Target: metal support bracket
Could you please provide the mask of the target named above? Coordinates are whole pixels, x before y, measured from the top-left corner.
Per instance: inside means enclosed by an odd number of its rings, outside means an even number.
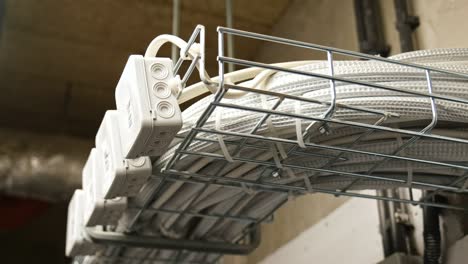
[[[218,253],[223,254],[246,255],[250,253],[258,247],[261,239],[260,227],[255,227],[250,233],[250,244],[239,244],[219,242],[182,239],[174,239],[151,236],[135,235],[116,232],[96,230],[91,228],[86,228],[86,231],[91,241],[98,244],[102,244],[120,246],[129,247],[152,248],[174,250],[185,250],[201,252]]]

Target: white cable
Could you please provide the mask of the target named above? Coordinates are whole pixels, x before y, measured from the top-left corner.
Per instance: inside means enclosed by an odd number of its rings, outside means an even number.
[[[169,43],[173,44],[180,48],[182,50],[184,50],[188,45],[189,44],[182,39],[178,37],[173,35],[164,34],[158,36],[154,39],[152,40],[147,49],[144,56],[147,57],[155,57],[159,51],[159,50],[164,44]],[[199,56],[198,55],[199,51],[198,49],[198,45],[193,44],[190,50],[188,50],[188,54],[193,57]],[[182,54],[184,55],[180,57],[186,58],[185,54]]]
[[[408,108],[398,109],[399,105],[404,104],[405,100],[412,103],[408,106],[415,114],[415,116],[425,116],[430,117],[430,113],[428,110],[428,103],[424,98],[410,97],[405,98],[395,97],[395,92],[383,91],[378,89],[358,87],[338,86],[337,89],[338,98],[348,104],[353,103],[357,105],[373,106],[369,108],[383,109],[399,113],[406,117],[408,113]],[[343,62],[342,65],[346,67],[347,72],[339,66],[335,66],[337,74],[346,74],[351,78],[357,74],[362,75],[361,79],[369,80],[375,79],[402,84],[408,83],[408,78],[416,80],[409,85],[420,84],[414,88],[422,92],[425,88],[425,83],[419,76],[408,70],[402,69],[399,67],[386,67],[377,63],[359,62]],[[303,94],[307,91],[311,91],[311,83],[320,86],[323,81],[308,77],[298,77],[294,79],[294,76],[282,73],[276,75],[270,82],[270,90],[280,91],[287,90],[289,94]],[[259,115],[248,113],[239,116],[229,115],[237,110],[223,109],[223,116],[227,123],[231,120],[232,125],[225,124],[222,130],[241,132],[247,132],[248,127],[251,127],[254,122],[259,119]],[[450,108],[453,104],[445,103],[447,109],[453,110],[440,115],[447,120],[455,120],[462,116],[466,121],[468,117],[462,114],[466,109],[462,106],[457,106],[454,108]],[[434,76],[436,82],[440,80],[445,83],[445,91],[438,90],[437,93],[455,91],[452,87],[459,87],[458,80],[445,81],[442,77]],[[244,105],[257,105],[261,104],[256,95],[248,95],[237,100],[242,100],[236,103]],[[197,104],[186,111],[187,115],[185,120],[188,128],[190,125],[190,118],[196,119],[197,115],[192,110],[198,111]],[[276,118],[275,127],[290,127],[290,121],[287,119]],[[315,116],[327,108],[315,106],[316,112],[311,112],[312,108],[301,109],[302,112]],[[285,106],[281,107],[281,111],[294,112],[293,105],[288,105],[285,101]],[[326,69],[318,64],[313,64],[309,66],[302,67],[316,70]],[[370,97],[366,100],[362,101],[363,97],[370,95],[378,90],[381,97]],[[456,89],[457,96],[463,96],[467,97],[468,93],[464,92],[460,85],[460,89]],[[328,90],[324,88],[311,92],[314,93],[323,93],[322,97],[326,97]],[[348,119],[353,117],[345,111],[341,111],[341,115],[337,116],[338,120],[342,116]],[[343,99],[340,95],[345,91],[351,96],[360,99],[347,98]],[[446,65],[445,68],[454,68],[463,69],[463,67],[455,65]],[[361,120],[366,117],[363,114],[355,116]],[[212,119],[205,124],[207,128],[213,123]],[[282,130],[282,136],[288,134],[286,130]],[[271,84],[276,77],[276,87]],[[456,114],[457,107],[460,108],[460,114]],[[372,78],[372,72],[378,73]],[[208,102],[211,98],[201,100]],[[198,105],[205,105],[201,101]],[[213,149],[206,150],[213,153]],[[420,108],[416,107],[419,101]],[[203,150],[203,144],[199,147]],[[440,105],[445,105],[441,101]],[[400,73],[406,73],[404,76]],[[403,80],[398,83],[397,80]],[[204,144],[208,146],[209,142]],[[395,107],[391,106],[395,103]]]
[[[192,60],[195,58],[200,56],[200,48],[198,43],[193,43],[187,51],[188,57],[182,52],[188,47],[188,43],[176,36],[164,34],[157,37],[150,43],[145,53],[145,57],[155,57],[162,46],[167,43],[172,43],[181,49],[180,57],[181,57],[187,60]],[[206,79],[214,85],[208,85],[203,82],[190,86],[183,90],[178,102],[181,104],[195,98],[208,92],[216,94],[218,90],[217,85],[219,78],[211,79],[205,71],[202,72],[200,66],[201,66],[199,61],[196,66],[200,72],[201,79]],[[225,78],[230,80],[234,83],[241,82],[254,78],[251,82],[247,84],[247,87],[254,87],[276,72],[271,70],[265,70],[258,68],[250,68],[226,74]],[[309,64],[311,61],[296,61],[292,62],[273,64],[279,67],[291,68],[296,66]],[[229,91],[225,94],[225,98],[235,99],[244,96],[248,92],[240,91]]]
[[[226,74],[225,73],[224,78],[229,80],[233,83],[241,83],[238,85],[244,86],[250,88],[255,88],[268,78],[275,73],[275,71],[260,69],[262,68],[247,68]],[[208,92],[211,92],[212,94],[216,94],[218,88],[213,86],[208,86],[202,82],[191,85],[184,89],[179,99],[180,104],[184,103]],[[291,68],[312,63],[312,61],[296,61],[292,62],[288,62],[273,64],[275,66],[287,68]],[[231,99],[241,98],[243,96],[247,94],[247,92],[235,90],[231,90],[226,93],[224,97]],[[214,83],[219,83],[219,77],[215,77],[210,80]],[[251,79],[254,80],[247,81]]]

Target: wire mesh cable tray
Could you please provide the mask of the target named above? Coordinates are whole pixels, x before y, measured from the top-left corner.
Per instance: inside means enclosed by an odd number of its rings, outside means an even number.
[[[182,209],[154,208],[150,205],[162,192],[164,188],[157,188],[142,206],[129,226],[130,231],[145,209],[174,215],[178,218],[184,215],[196,217],[247,223],[249,227],[221,247],[211,247],[200,240],[198,247],[190,244],[168,248],[200,251],[200,245],[212,252],[223,253],[247,254],[257,246],[259,224],[271,218],[273,213],[290,198],[301,194],[317,193],[366,198],[425,206],[435,206],[450,209],[463,210],[467,208],[436,202],[432,199],[436,194],[443,193],[465,194],[468,175],[467,156],[454,161],[441,159],[440,152],[434,160],[425,151],[423,155],[411,149],[419,144],[448,144],[452,146],[466,146],[468,142],[468,133],[463,132],[466,122],[447,121],[441,118],[441,111],[451,111],[445,105],[459,105],[468,106],[467,98],[438,92],[437,80],[449,76],[468,86],[468,74],[426,65],[391,59],[223,27],[218,27],[218,79],[210,79],[200,74],[203,83],[218,89],[197,122],[190,128],[178,136],[179,142],[171,156],[156,166],[153,177],[159,181],[159,186],[176,182],[203,187],[194,195],[200,195],[209,185],[238,190],[252,197],[261,193],[271,193],[281,195],[282,199],[266,213],[257,216],[235,213],[216,214],[191,210],[190,203]],[[322,52],[326,57],[327,73],[306,70],[225,56],[225,36],[252,39]],[[264,69],[284,75],[296,75],[316,81],[321,80],[327,82],[328,100],[323,100],[301,94],[293,94],[232,83],[226,76],[225,68],[227,64]],[[351,57],[364,61],[374,61],[417,72],[425,81],[425,90],[398,87],[366,80],[355,79],[336,73],[336,55]],[[394,96],[418,98],[428,116],[414,121],[403,114],[377,107],[353,104],[340,99],[340,87],[347,85],[366,87],[374,91],[390,91]],[[199,63],[199,72],[205,72],[205,32],[203,26],[198,25],[181,54],[187,54],[198,37],[200,42],[200,56],[193,58],[183,78],[184,84]],[[234,109],[242,117],[257,118],[253,125],[243,131],[236,131],[223,123],[223,113]],[[204,158],[221,163],[218,170],[191,172],[179,165],[189,158],[196,159]],[[259,175],[253,179],[238,177],[228,177],[224,168],[232,164],[245,164],[257,169]],[[235,91],[269,102],[261,106],[238,103],[224,97],[230,91]],[[398,188],[408,193],[408,198],[395,198],[362,191],[368,186],[375,189]],[[294,137],[280,137],[275,129],[275,119],[289,119],[295,131]],[[316,137],[326,137],[340,141],[340,132],[345,130],[354,131],[349,140],[340,144],[327,144],[316,141]],[[347,162],[352,161],[356,157],[366,161],[365,170],[339,170]],[[366,149],[363,145],[381,145],[380,136],[385,136],[386,144],[394,147],[384,152]],[[371,118],[367,120],[339,118],[342,110]],[[320,106],[320,115],[311,115],[300,110],[308,105]],[[419,200],[413,198],[413,189],[431,190]],[[203,151],[199,144],[217,145],[217,151]],[[340,184],[318,183],[324,178],[340,179]],[[176,74],[187,57],[180,57],[174,68]],[[148,239],[145,246],[159,248],[164,241],[153,243]],[[292,111],[284,111],[283,104],[295,106]],[[271,153],[271,157],[260,159],[258,153]],[[403,167],[396,172],[391,169],[396,164]],[[136,244],[119,237],[121,243]],[[318,162],[304,162],[304,156]],[[99,238],[105,242],[110,239]],[[254,157],[249,153],[257,153]],[[449,131],[463,131],[458,133]]]

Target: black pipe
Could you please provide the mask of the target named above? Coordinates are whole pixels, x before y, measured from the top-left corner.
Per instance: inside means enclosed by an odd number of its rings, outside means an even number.
[[[423,207],[424,215],[424,230],[423,234],[424,238],[424,264],[439,264],[441,256],[441,242],[440,221],[439,217],[440,213],[440,208],[426,206]],[[436,200],[441,200],[437,196],[433,198]]]
[[[363,53],[375,55],[379,55],[386,58],[389,54],[390,49],[388,45],[386,45],[383,32],[381,25],[381,19],[378,1],[372,0],[355,0],[354,3],[355,16],[356,20],[358,37],[360,50]]]
[[[395,11],[397,20],[396,27],[399,33],[400,43],[401,52],[406,52],[413,51],[414,47],[412,33],[420,24],[418,16],[413,16],[408,14],[408,9],[407,0],[394,0]]]

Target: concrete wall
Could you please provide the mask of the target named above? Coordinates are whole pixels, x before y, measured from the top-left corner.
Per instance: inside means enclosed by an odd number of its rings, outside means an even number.
[[[314,225],[342,204],[347,199],[343,198],[336,198],[330,195],[318,194],[303,196],[289,202],[275,213],[275,217],[273,222],[262,226],[262,239],[260,247],[250,255],[246,257],[232,256],[226,257],[224,264],[249,264],[257,263],[293,239],[309,227]]]
[[[273,28],[272,35],[286,38],[352,50],[358,50],[358,43],[355,24],[353,5],[353,1],[345,0],[339,0],[335,1],[327,0],[315,0],[311,1],[303,0],[294,0],[282,18]],[[258,59],[265,62],[275,62],[295,60],[316,59],[322,59],[327,58],[325,54],[306,50],[269,43],[265,43],[259,52]]]
[[[433,0],[429,1],[425,0],[414,0],[413,3],[414,12],[420,17],[421,24],[416,33],[417,48],[421,49],[425,49],[449,47],[468,47],[468,36],[465,31],[466,19],[468,12],[468,1],[464,0]]]
[[[281,264],[285,263],[304,264],[308,264],[312,262],[323,264],[330,264],[343,263],[352,264],[375,263],[381,261],[384,257],[383,248],[381,244],[382,239],[379,230],[379,221],[377,205],[376,201],[368,199],[349,199],[349,200],[312,226],[308,228],[292,240],[271,254],[260,262],[260,264]]]
[[[130,54],[142,54],[152,39],[156,36],[171,32],[172,8],[172,0],[129,1],[125,0],[78,1],[70,0],[1,0],[0,11],[5,11],[3,19],[0,19],[0,86],[3,92],[0,98],[0,126],[49,133],[63,133],[83,137],[93,138],[106,109],[115,109],[114,90],[127,60]],[[187,40],[198,23],[206,26],[207,71],[213,75],[217,72],[217,40],[216,27],[225,24],[225,11],[224,0],[200,0],[196,1],[181,1],[180,36]],[[289,0],[236,0],[234,6],[234,27],[264,33],[269,32],[274,23],[288,5]],[[252,58],[257,50],[256,41],[245,39],[237,42],[236,51],[246,58]],[[170,46],[166,44],[158,55],[169,56]],[[25,122],[18,116],[35,116]]]
[[[463,32],[466,21],[466,15],[468,11],[468,1],[464,0],[412,0],[410,3],[410,12],[420,18],[420,25],[416,30],[414,35],[415,47],[417,49],[449,48],[460,47],[468,47],[468,35]],[[399,39],[398,33],[395,29],[396,19],[393,5],[393,1],[380,0],[381,4],[381,11],[386,41],[391,47],[391,54],[400,54]]]

